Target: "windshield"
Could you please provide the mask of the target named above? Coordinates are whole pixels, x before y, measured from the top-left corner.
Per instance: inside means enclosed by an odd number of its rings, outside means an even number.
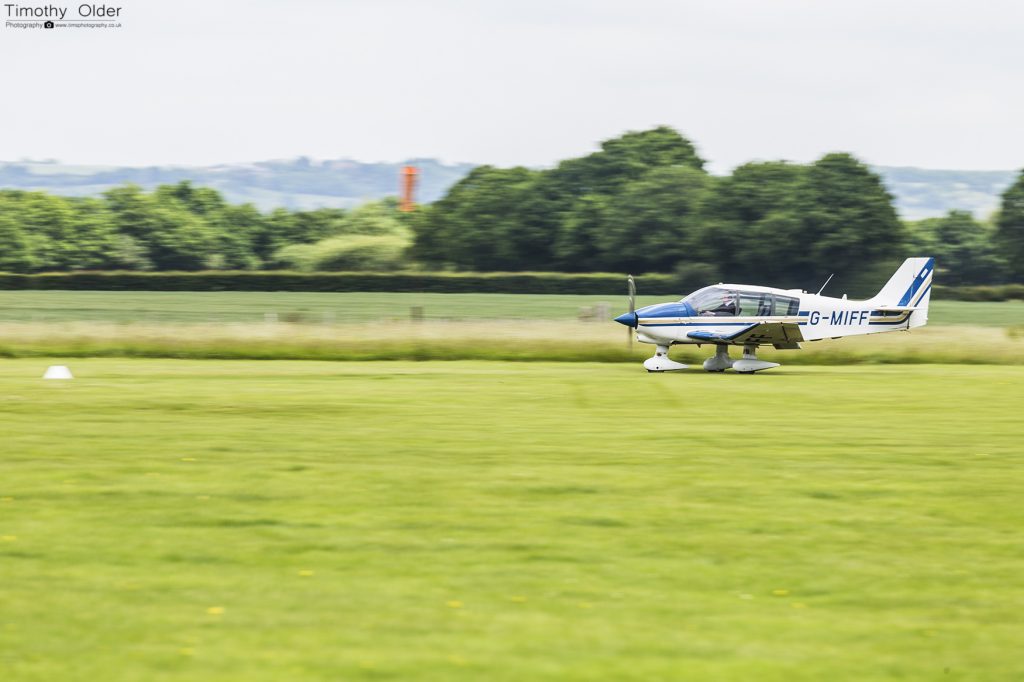
[[[691,306],[698,316],[731,316],[737,313],[737,297],[736,292],[720,287],[705,287],[682,300]]]

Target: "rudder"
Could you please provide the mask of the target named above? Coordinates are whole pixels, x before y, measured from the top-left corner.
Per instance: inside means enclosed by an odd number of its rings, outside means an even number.
[[[916,306],[918,309],[913,312],[910,317],[908,323],[908,330],[926,325],[928,320],[928,309],[931,293],[931,284],[929,283]]]

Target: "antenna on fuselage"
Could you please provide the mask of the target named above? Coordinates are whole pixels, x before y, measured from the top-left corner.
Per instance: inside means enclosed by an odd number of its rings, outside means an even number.
[[[833,272],[818,291],[816,295],[821,295],[821,293],[834,276]]]

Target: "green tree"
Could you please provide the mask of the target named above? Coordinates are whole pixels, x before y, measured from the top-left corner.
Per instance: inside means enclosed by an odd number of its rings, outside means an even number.
[[[228,205],[219,192],[212,188],[200,187],[194,187],[191,182],[186,180],[173,185],[160,185],[153,194],[158,204],[164,205],[170,203],[180,205],[191,212],[201,216],[210,217],[222,212]]]
[[[547,183],[556,188],[553,194],[575,199],[586,194],[615,194],[628,182],[638,179],[652,168],[675,166],[683,166],[703,171],[704,161],[698,155],[692,143],[670,127],[660,126],[647,131],[631,132],[602,143],[601,150],[585,157],[563,161],[554,169],[546,173]]]
[[[136,186],[126,186],[109,190],[105,195],[110,206],[119,233],[129,236],[145,248],[147,261],[160,270],[199,270],[223,264],[223,257],[219,250],[221,243],[216,229],[199,214],[188,209],[189,204],[166,192],[146,195]]]
[[[139,186],[131,183],[105,191],[103,195],[112,214],[115,227],[119,233],[131,236],[144,242],[150,212],[152,208],[152,204]]]
[[[4,192],[0,201],[0,214],[18,227],[5,229],[8,255],[4,257],[7,266],[22,271],[100,269],[114,266],[110,253],[117,236],[111,215],[104,202],[96,199],[60,197],[41,192]]]
[[[258,267],[262,261],[257,251],[260,238],[265,231],[264,219],[251,204],[229,205],[219,192],[212,188],[194,187],[188,180],[172,185],[161,185],[154,191],[153,198],[158,205],[170,207],[174,210],[183,208],[203,220],[217,236],[218,244],[212,253],[205,256],[206,263],[211,267],[231,269],[252,269]]]
[[[102,269],[123,267],[123,263],[117,259],[115,248],[119,238],[112,215],[105,202],[92,198],[77,198],[69,200],[73,211],[71,229],[61,238],[70,240],[73,245],[73,263],[66,263],[62,269]]]
[[[762,281],[781,285],[790,281],[798,251],[794,248],[802,226],[796,197],[807,173],[807,167],[784,162],[757,162],[739,166],[730,176],[716,180],[712,185],[703,209],[703,242],[711,251],[710,260],[717,264],[724,277],[732,281]]]
[[[1005,276],[1006,264],[996,249],[993,230],[990,226],[977,221],[969,212],[953,210],[943,217],[922,220],[908,226],[911,240],[916,255],[935,257],[941,283],[946,285],[989,284],[1000,282]]]
[[[154,265],[150,259],[148,249],[137,239],[127,234],[117,234],[112,243],[108,253],[109,263],[108,267],[112,269],[139,270],[145,271],[154,269]]]
[[[344,235],[391,235],[406,238],[411,238],[411,231],[402,218],[402,214],[398,210],[398,202],[393,197],[380,200],[366,202],[344,214],[336,224],[331,234],[335,236]]]
[[[308,211],[291,211],[279,207],[261,220],[260,227],[253,236],[253,249],[256,256],[273,264],[273,254],[280,248],[293,244],[311,244],[343,232],[347,213],[344,209],[325,208]]]
[[[707,192],[708,176],[699,170],[684,166],[653,168],[636,180],[627,184],[620,193],[611,199],[607,223],[599,238],[603,260],[611,270],[634,272],[670,272],[684,259],[703,261],[707,252],[700,240],[701,206]]]
[[[149,258],[159,270],[201,270],[224,264],[218,250],[219,242],[218,235],[202,218],[181,207],[170,205],[154,206],[149,215],[147,225],[148,231],[145,241],[149,251]]]
[[[1010,275],[1018,282],[1024,281],[1024,170],[1022,170],[1016,181],[1004,192],[997,220],[997,239],[1004,252],[1009,265]]]
[[[257,252],[259,239],[266,229],[264,217],[253,205],[248,203],[240,205],[226,205],[207,217],[207,221],[212,223],[217,233],[219,242],[218,251],[222,258],[224,267],[231,269],[255,269],[260,267],[264,261]]]
[[[396,235],[361,235],[357,234],[329,238],[313,244],[296,244],[284,247],[276,255],[274,259],[290,269],[305,271],[385,271],[401,269],[406,263],[404,255],[410,244],[409,239]]]
[[[588,194],[581,197],[566,215],[553,248],[556,261],[560,270],[578,272],[598,271],[613,266],[605,263],[600,247],[601,237],[608,224],[610,208],[610,197],[599,194]]]
[[[13,208],[13,202],[6,197],[0,195],[0,271],[25,272],[33,270],[36,263],[33,257],[30,241],[16,216],[16,212]]]
[[[602,238],[598,245],[597,234],[605,230],[604,220],[597,215],[615,203],[631,184],[643,180],[653,169],[672,169],[690,177],[704,177],[703,164],[692,144],[671,128],[661,127],[646,131],[632,132],[602,144],[601,150],[582,158],[565,160],[552,170],[534,171],[523,168],[501,169],[489,166],[478,167],[454,186],[443,199],[419,211],[411,221],[416,233],[414,257],[432,265],[451,264],[461,268],[516,270],[560,268],[570,270],[590,269],[605,263],[616,268],[623,262],[620,254],[602,253],[601,248],[614,244],[614,238]],[[679,202],[667,198],[663,207],[669,212],[662,222],[677,223]],[[629,232],[626,226],[611,226],[614,234]],[[627,201],[637,202],[641,199],[634,193]],[[653,255],[644,259],[644,263],[658,259]],[[637,263],[635,256],[628,256],[629,262]],[[669,253],[660,262],[668,262]]]
[[[834,272],[838,284],[855,286],[877,277],[877,270],[894,268],[902,258],[900,251],[904,244],[905,235],[889,194],[878,175],[847,153],[831,153],[810,165],[797,193],[797,208],[801,224],[792,247],[795,256],[791,262],[790,275],[801,278],[804,283],[821,281]]]
[[[77,264],[74,224],[74,211],[68,200],[41,192],[23,192],[17,194],[17,218],[28,241],[30,250],[37,270],[58,270],[71,269]]]
[[[531,264],[521,260],[522,235],[514,234],[523,225],[518,211],[533,186],[537,172],[524,168],[501,169],[490,166],[476,168],[452,188],[445,197],[428,208],[424,217],[415,225],[418,229],[414,252],[415,257],[431,264],[449,263],[464,268],[478,270],[512,270],[529,269]]]

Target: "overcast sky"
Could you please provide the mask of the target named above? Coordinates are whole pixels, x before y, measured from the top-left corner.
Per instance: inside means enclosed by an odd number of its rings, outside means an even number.
[[[4,74],[0,104],[0,159],[55,158],[66,162],[139,165],[238,162],[305,155],[316,158],[349,157],[366,161],[435,157],[449,161],[540,166],[593,150],[602,139],[659,124],[671,125],[693,140],[716,173],[756,158],[807,161],[833,150],[849,151],[872,164],[961,169],[1012,169],[1024,167],[1024,1],[640,0],[507,0],[499,2],[444,0],[225,0],[118,0],[124,27],[117,30],[31,30],[0,28],[0,57]]]

